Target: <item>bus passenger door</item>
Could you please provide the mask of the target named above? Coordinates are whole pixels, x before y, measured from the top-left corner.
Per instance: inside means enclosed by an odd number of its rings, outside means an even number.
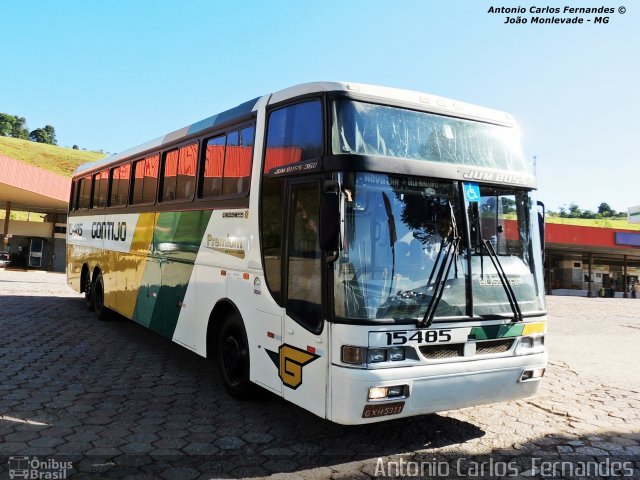
[[[322,258],[319,241],[320,181],[291,180],[288,194],[287,251],[285,271],[286,297],[286,314],[284,319],[283,344],[280,350],[280,361],[279,376],[282,381],[284,398],[313,412],[322,417],[326,417],[326,395],[328,368],[327,328],[324,324],[322,304]]]

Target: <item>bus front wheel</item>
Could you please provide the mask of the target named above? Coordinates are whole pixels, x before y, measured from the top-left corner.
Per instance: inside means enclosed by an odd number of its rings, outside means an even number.
[[[231,314],[224,319],[220,330],[220,334],[218,338],[217,353],[218,366],[220,371],[225,388],[230,395],[239,399],[247,399],[252,395],[254,388],[249,378],[250,374],[250,363],[249,346],[245,328],[241,319],[237,314]]]

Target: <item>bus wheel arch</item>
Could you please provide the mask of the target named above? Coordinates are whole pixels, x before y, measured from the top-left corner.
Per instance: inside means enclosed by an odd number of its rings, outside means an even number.
[[[224,300],[217,303],[211,314],[207,334],[207,358],[214,359],[218,368],[225,388],[230,395],[239,399],[249,399],[254,392],[254,386],[250,380],[250,350],[244,322],[236,306],[230,301]]]

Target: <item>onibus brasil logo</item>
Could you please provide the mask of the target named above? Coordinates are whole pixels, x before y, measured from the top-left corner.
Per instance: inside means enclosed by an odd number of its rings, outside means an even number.
[[[9,479],[58,480],[62,480],[67,478],[67,474],[73,467],[72,462],[66,462],[53,459],[40,460],[38,457],[16,456],[12,456],[8,458]]]

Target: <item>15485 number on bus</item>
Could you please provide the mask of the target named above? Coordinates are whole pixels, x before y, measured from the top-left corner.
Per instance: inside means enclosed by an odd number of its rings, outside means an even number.
[[[387,345],[403,345],[411,341],[414,341],[418,343],[442,343],[451,341],[451,330],[428,330],[426,331],[419,330],[415,331],[400,331],[386,332],[387,341]]]

